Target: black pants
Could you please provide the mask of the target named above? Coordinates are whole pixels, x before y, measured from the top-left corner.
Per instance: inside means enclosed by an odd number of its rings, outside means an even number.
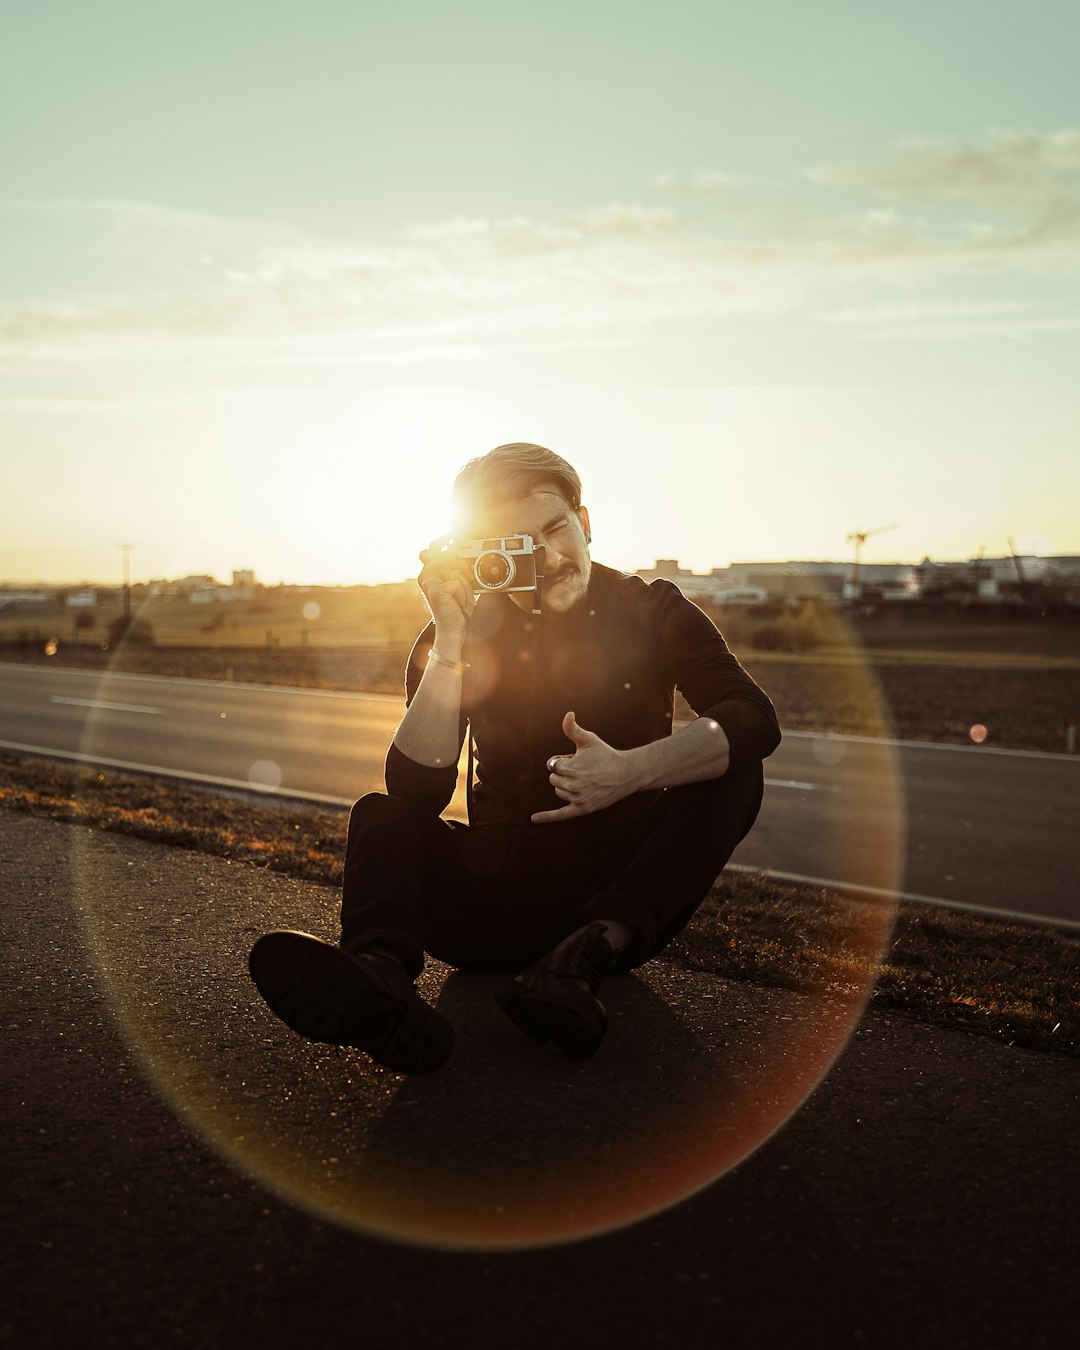
[[[571,933],[593,919],[622,920],[639,935],[620,958],[618,970],[640,965],[661,951],[688,922],[757,815],[764,791],[762,768],[757,764],[738,773],[665,790],[632,825],[610,826],[600,815],[506,830],[472,827],[431,815],[405,799],[372,793],[356,802],[350,818],[341,906],[342,947],[354,951],[378,941],[396,951],[414,978],[422,970],[425,951],[448,964],[468,969],[519,970],[539,959]]]

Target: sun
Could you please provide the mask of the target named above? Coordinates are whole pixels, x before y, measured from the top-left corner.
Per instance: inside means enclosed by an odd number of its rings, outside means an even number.
[[[241,520],[235,510],[229,512],[228,526],[237,540],[245,539],[244,557],[260,557],[259,576],[322,584],[378,584],[405,580],[419,571],[418,552],[449,527],[450,490],[456,466],[433,453],[430,440],[415,429],[371,427],[362,418],[314,417],[306,428],[303,443],[283,447],[249,491]]]

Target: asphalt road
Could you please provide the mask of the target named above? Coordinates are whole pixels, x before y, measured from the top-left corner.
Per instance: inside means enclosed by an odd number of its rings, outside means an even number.
[[[766,767],[768,790],[760,821],[733,858],[734,865],[789,876],[1069,922],[1080,922],[1080,757],[789,733]],[[103,676],[61,668],[0,665],[0,746],[81,756],[119,766],[156,770],[206,781],[346,803],[382,785],[382,758],[403,709],[396,696],[323,692],[114,674]],[[465,813],[461,788],[454,809]]]
[[[1080,1317],[1075,1204],[1079,1174],[1076,1061],[831,1002],[825,998],[719,980],[660,961],[604,986],[613,1027],[594,1061],[571,1062],[523,1038],[493,1007],[487,980],[430,967],[423,987],[458,1028],[458,1050],[439,1073],[412,1081],[292,1035],[258,1002],[243,965],[253,934],[280,923],[333,935],[333,892],[245,864],[0,810],[0,1118],[0,1344],[26,1350],[92,1346],[96,1350],[297,1350],[359,1345],[377,1350],[779,1350],[783,1347],[960,1350],[1067,1345]],[[526,1249],[438,1242],[453,1230],[534,1236],[542,1219],[551,1240]],[[569,1244],[550,1232],[586,1233],[603,1206],[620,1210],[624,1225]],[[353,1227],[325,1217],[337,1206],[354,1216]],[[721,1153],[741,1163],[710,1177]],[[411,1229],[409,1246],[386,1238]]]

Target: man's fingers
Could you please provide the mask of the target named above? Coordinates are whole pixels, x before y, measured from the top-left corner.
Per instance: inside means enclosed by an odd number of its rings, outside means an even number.
[[[445,585],[454,599],[463,609],[467,607],[471,598],[471,593],[465,585],[464,580],[459,577],[447,578]]]
[[[450,594],[460,606],[472,608],[473,595],[468,576],[460,560],[443,555],[433,555],[424,564],[419,580],[420,587],[429,598],[437,599]]]
[[[570,711],[563,717],[563,733],[580,748],[601,743],[601,738],[594,733],[580,726],[577,722],[574,712]]]
[[[451,532],[440,536],[430,542],[427,547],[421,550],[419,556],[421,561],[426,564],[439,554],[446,554],[447,547],[453,538],[453,533]]]
[[[584,814],[581,808],[573,803],[565,807],[551,811],[536,813],[531,816],[531,823],[547,823],[567,819]]]

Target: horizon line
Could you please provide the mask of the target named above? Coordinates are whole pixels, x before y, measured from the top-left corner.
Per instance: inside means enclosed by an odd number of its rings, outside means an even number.
[[[629,575],[658,570],[661,564],[673,564],[683,575],[704,578],[738,567],[789,567],[807,565],[854,569],[854,559],[820,558],[790,558],[738,559],[701,571],[681,566],[678,559],[656,558],[652,564],[630,569],[614,568]],[[1023,561],[1053,562],[1059,560],[1080,560],[1080,552],[1044,554],[1023,552],[1015,554],[997,554],[985,557],[933,557],[926,555],[916,562],[897,560],[859,561],[860,570],[890,567],[918,567],[928,563],[939,565],[974,565],[978,563],[1010,563],[1016,557]],[[87,577],[59,579],[21,579],[0,577],[0,588],[60,589],[92,586],[107,589],[123,589],[123,580],[104,580]],[[255,580],[254,584],[265,588],[292,587],[347,589],[358,587],[397,586],[417,581],[415,574],[390,581],[313,581],[277,579],[270,581]],[[178,576],[156,576],[141,580],[133,579],[129,584],[133,587],[206,578],[221,587],[233,586],[231,581],[219,581],[215,573],[191,572]],[[234,568],[234,572],[251,571],[255,569]]]

